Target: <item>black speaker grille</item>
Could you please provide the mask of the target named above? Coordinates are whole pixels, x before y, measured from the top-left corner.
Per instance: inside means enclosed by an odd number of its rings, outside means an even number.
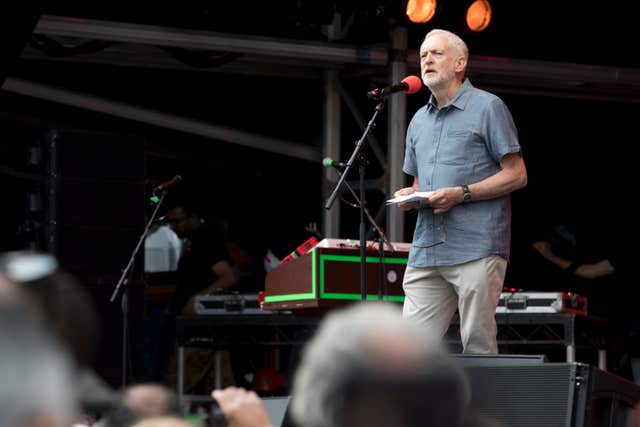
[[[503,366],[471,367],[467,368],[472,385],[472,399],[475,408],[480,414],[499,421],[510,427],[536,427],[571,426],[577,365],[573,364],[552,364],[525,366]]]
[[[65,129],[48,131],[43,137],[43,143],[47,173],[47,248],[57,256],[63,268],[80,276],[89,278],[89,283],[98,283],[112,284],[124,268],[144,228],[145,218],[145,189],[144,182],[145,170],[144,137],[136,136]],[[139,276],[141,268],[132,269]],[[140,265],[141,256],[135,262]]]

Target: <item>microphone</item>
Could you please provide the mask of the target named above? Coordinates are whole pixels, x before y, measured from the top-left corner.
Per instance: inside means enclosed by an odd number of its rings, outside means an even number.
[[[345,168],[347,165],[347,163],[339,162],[332,159],[328,157],[327,157],[322,160],[322,165],[325,167],[332,167],[336,168],[341,169]]]
[[[404,92],[408,94],[412,94],[417,92],[421,89],[422,85],[422,80],[418,77],[414,75],[411,75],[406,77],[398,84],[388,86],[384,88],[377,88],[370,91],[366,94],[370,98],[379,98],[386,97],[394,93],[400,92]]]
[[[181,181],[182,179],[181,175],[177,175],[169,181],[163,183],[157,186],[153,189],[153,192],[164,190],[177,183]]]

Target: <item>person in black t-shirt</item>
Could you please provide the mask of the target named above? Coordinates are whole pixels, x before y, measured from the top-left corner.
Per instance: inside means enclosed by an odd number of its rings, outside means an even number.
[[[205,220],[195,206],[181,201],[174,201],[166,215],[165,219],[177,236],[182,239],[182,250],[178,265],[176,289],[169,307],[168,318],[170,333],[165,334],[165,362],[175,344],[175,316],[194,314],[194,298],[198,295],[208,295],[233,286],[238,282],[239,278],[223,239],[214,226]],[[196,391],[198,387],[207,387],[206,382],[211,380],[211,372],[213,357],[211,350],[205,348],[185,347],[185,378],[184,389],[187,393]],[[233,384],[235,380],[231,369],[228,350],[221,353],[223,383]],[[177,379],[175,353],[168,365],[164,381],[167,386],[174,386]]]
[[[533,243],[533,248],[546,260],[553,264],[564,274],[567,281],[577,293],[587,296],[589,314],[606,317],[609,321],[611,334],[609,347],[612,352],[613,369],[619,374],[640,384],[640,318],[637,313],[637,303],[639,292],[635,284],[633,252],[624,247],[623,240],[629,239],[631,230],[627,230],[623,233],[615,229],[619,224],[615,224],[614,220],[604,221],[586,226],[590,235],[585,249],[572,257],[560,252],[549,240],[540,240]],[[622,219],[618,218],[620,224],[627,224]]]
[[[202,218],[198,212],[183,204],[177,204],[167,212],[166,219],[174,232],[183,240],[182,251],[178,266],[178,274],[176,291],[171,304],[171,311],[175,314],[193,314],[193,298],[197,295],[206,295],[232,286],[238,282],[238,276],[232,266],[232,261],[223,240],[211,226]]]

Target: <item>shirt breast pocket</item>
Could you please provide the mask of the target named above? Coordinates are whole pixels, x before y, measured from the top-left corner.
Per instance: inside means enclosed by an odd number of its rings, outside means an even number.
[[[440,145],[439,154],[439,162],[444,164],[455,165],[466,165],[477,162],[485,150],[484,144],[479,136],[469,130],[456,130],[452,129],[447,132],[446,137]]]

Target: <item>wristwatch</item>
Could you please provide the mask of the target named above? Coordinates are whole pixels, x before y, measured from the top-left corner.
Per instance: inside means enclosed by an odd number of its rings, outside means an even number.
[[[462,201],[463,203],[467,203],[471,201],[471,198],[472,196],[469,188],[468,185],[463,185],[461,186],[462,190]]]

